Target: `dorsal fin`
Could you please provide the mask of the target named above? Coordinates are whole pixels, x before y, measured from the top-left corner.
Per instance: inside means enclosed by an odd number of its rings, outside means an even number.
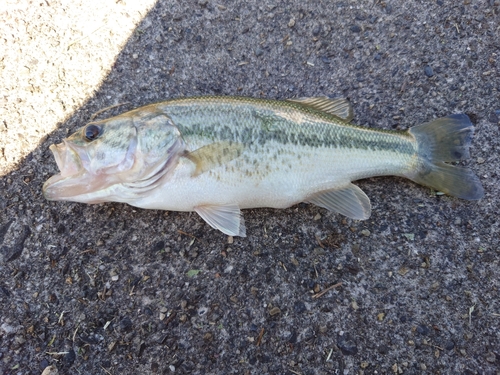
[[[313,98],[308,98],[288,99],[288,101],[294,102],[308,107],[334,115],[348,122],[353,119],[353,111],[352,107],[350,103],[347,99],[342,98],[338,99],[331,99],[327,97],[311,97]]]

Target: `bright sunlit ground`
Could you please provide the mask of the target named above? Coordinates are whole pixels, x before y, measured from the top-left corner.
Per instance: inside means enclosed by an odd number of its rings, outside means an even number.
[[[36,147],[44,136],[51,132],[94,93],[108,73],[122,47],[136,27],[154,4],[155,0],[128,1],[94,0],[47,0],[33,1],[4,0],[0,6],[0,45],[3,55],[0,59],[1,82],[0,111],[0,175],[4,175]]]

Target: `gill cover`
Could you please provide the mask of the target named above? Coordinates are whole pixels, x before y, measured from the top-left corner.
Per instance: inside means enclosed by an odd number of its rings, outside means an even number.
[[[185,146],[178,130],[169,117],[162,113],[145,107],[109,119],[92,122],[81,128],[61,143],[50,147],[61,173],[52,177],[44,183],[43,192],[46,198],[50,200],[66,200],[90,203],[106,201],[106,194],[112,194],[110,187],[117,184],[126,183],[131,183],[150,178],[151,173],[167,173],[167,166],[171,166]]]

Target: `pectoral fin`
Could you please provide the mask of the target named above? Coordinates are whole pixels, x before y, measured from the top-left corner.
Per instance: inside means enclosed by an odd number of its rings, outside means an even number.
[[[350,103],[347,99],[342,98],[338,99],[331,99],[327,97],[314,97],[310,98],[288,99],[288,101],[295,102],[300,104],[304,106],[310,107],[336,116],[348,122],[353,119],[353,111],[352,107]]]
[[[246,229],[244,224],[244,220],[238,205],[228,204],[230,205],[207,205],[195,207],[195,211],[212,227],[219,230],[228,235],[246,237]]]
[[[196,169],[193,175],[196,176],[221,165],[223,165],[240,156],[244,149],[244,145],[240,143],[230,142],[216,142],[202,147],[187,154],[186,157],[196,165]]]
[[[332,211],[340,213],[350,218],[360,220],[364,220],[369,218],[371,213],[371,206],[369,198],[366,195],[360,188],[353,184],[349,184],[347,187],[331,190],[321,192],[308,199],[309,202]]]

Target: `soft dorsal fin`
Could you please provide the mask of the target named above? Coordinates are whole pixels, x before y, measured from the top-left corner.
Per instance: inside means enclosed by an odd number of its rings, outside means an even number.
[[[238,205],[234,204],[229,204],[227,205],[206,205],[195,207],[194,210],[211,226],[216,229],[221,231],[226,234],[232,236],[237,236],[246,237],[246,230],[243,217]]]
[[[324,191],[316,194],[307,200],[309,202],[332,211],[340,213],[350,218],[360,220],[364,220],[369,218],[371,213],[371,206],[369,198],[366,195],[359,187],[351,183],[346,187],[338,189]]]
[[[350,103],[347,99],[342,98],[338,99],[331,99],[327,97],[311,97],[313,98],[308,98],[288,99],[288,101],[294,102],[309,107],[334,115],[348,122],[352,120],[354,116],[352,107]]]
[[[197,176],[216,167],[223,165],[240,156],[243,151],[244,145],[240,143],[230,142],[216,142],[202,147],[187,154],[185,156],[197,166],[193,176]]]

